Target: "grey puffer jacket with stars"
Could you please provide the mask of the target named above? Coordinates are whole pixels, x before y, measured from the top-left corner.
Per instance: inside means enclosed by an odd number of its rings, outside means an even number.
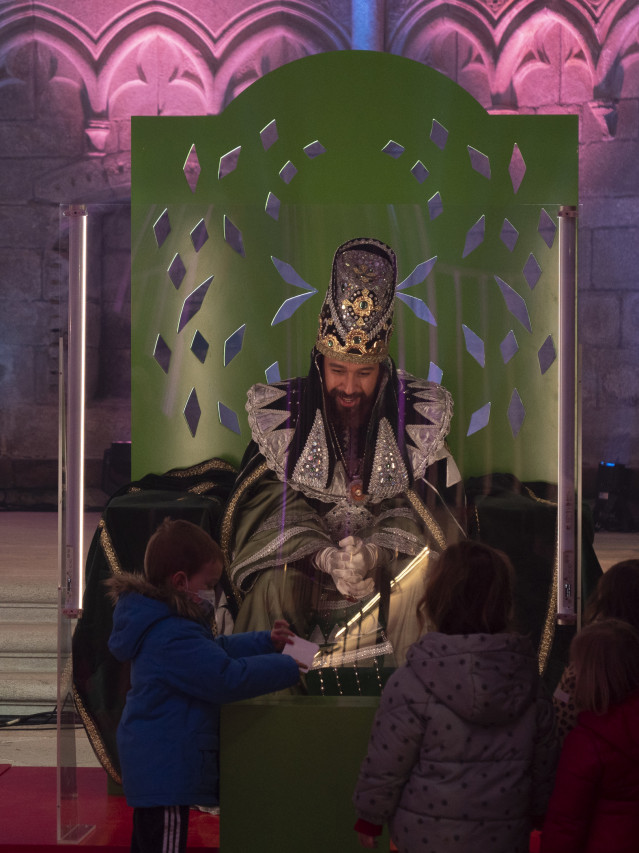
[[[403,853],[528,853],[532,816],[543,815],[552,789],[558,753],[552,703],[539,679],[536,656],[528,640],[517,634],[446,635],[434,632],[423,635],[409,650],[406,664],[395,672],[384,689],[353,799],[359,818],[372,824],[389,823],[392,840]]]

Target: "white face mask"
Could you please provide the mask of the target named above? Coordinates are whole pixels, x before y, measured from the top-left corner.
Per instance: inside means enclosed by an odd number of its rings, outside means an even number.
[[[199,608],[206,619],[211,619],[215,612],[215,589],[201,589],[195,592],[190,590],[187,581],[186,592],[190,595],[191,599]]]
[[[216,602],[216,593],[215,589],[199,589],[195,594],[201,599],[208,602],[214,606]]]

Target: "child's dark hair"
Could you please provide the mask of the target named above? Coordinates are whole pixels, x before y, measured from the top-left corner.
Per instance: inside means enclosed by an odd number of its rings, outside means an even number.
[[[584,622],[589,623],[599,619],[619,619],[626,622],[639,631],[639,559],[629,559],[617,563],[610,567],[600,578],[595,589],[588,600],[584,616]]]
[[[144,560],[144,572],[148,581],[159,588],[166,586],[174,574],[181,571],[189,578],[196,573],[207,563],[211,561],[223,563],[222,551],[218,545],[206,531],[189,521],[165,518],[150,538],[146,548]]]
[[[464,540],[447,548],[429,568],[426,579],[425,593],[418,607],[418,615],[422,623],[427,619],[435,631],[448,634],[498,633],[513,630],[513,595],[514,573],[511,562],[504,553],[482,543],[470,540]]]
[[[639,689],[639,632],[626,622],[618,619],[605,619],[593,622],[582,629],[572,640],[570,655],[575,672],[575,704],[579,711],[588,710],[601,714],[606,712],[610,706],[623,702],[633,690]]]

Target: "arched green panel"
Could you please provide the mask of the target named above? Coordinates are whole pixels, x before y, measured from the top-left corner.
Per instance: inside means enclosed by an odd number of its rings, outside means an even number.
[[[336,246],[355,236],[375,237],[389,243],[398,255],[399,279],[392,353],[398,365],[417,375],[439,379],[454,394],[455,410],[449,442],[464,477],[505,470],[524,480],[557,481],[558,291],[559,260],[558,211],[562,205],[577,205],[577,116],[492,116],[450,79],[412,60],[381,53],[351,51],[316,55],[285,65],[251,85],[218,117],[142,117],[133,119],[132,206],[133,283],[132,288],[132,407],[133,477],[191,465],[216,455],[237,465],[250,436],[244,409],[247,388],[254,382],[306,373]]]

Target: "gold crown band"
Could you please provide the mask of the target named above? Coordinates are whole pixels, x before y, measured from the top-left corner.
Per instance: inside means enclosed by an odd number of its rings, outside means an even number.
[[[352,363],[379,363],[385,360],[389,352],[387,344],[379,339],[373,342],[367,349],[368,337],[365,332],[358,330],[351,330],[343,347],[335,335],[329,334],[323,337],[319,336],[316,342],[316,348],[325,356]]]

